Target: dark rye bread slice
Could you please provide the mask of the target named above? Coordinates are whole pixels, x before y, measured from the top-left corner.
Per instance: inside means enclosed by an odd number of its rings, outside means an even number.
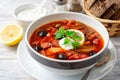
[[[86,6],[87,9],[91,9],[89,8],[94,4],[96,0],[85,0],[86,2],[85,6]]]
[[[116,20],[120,20],[120,0],[116,0],[115,2],[117,6],[118,9],[111,18],[111,19]]]
[[[108,9],[107,10],[101,17],[101,18],[108,19],[112,17],[117,11],[119,9],[117,5],[115,4],[114,4]]]
[[[90,11],[91,13],[97,17],[101,17],[105,12],[105,11],[111,7],[115,2],[115,0],[96,0],[94,4],[94,5],[91,6]]]
[[[110,19],[116,20],[120,20],[120,7],[117,11]]]

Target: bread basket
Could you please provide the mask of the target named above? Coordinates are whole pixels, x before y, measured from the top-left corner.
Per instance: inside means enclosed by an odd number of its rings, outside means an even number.
[[[87,15],[88,15],[96,19],[102,23],[104,24],[104,25],[107,29],[109,33],[109,36],[115,36],[120,35],[120,19],[116,20],[106,19],[97,17],[91,13],[89,8],[87,7],[89,7],[93,4],[95,0],[83,0],[83,8]],[[120,12],[118,13],[119,15],[120,13]],[[89,2],[89,3],[88,4],[88,2]]]

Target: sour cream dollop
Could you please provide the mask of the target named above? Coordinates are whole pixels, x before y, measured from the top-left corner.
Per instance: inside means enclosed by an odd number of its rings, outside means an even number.
[[[44,7],[43,8],[35,7],[36,8],[31,8],[25,9],[18,13],[18,15],[17,15],[19,19],[26,20],[34,20],[45,15],[46,11]]]

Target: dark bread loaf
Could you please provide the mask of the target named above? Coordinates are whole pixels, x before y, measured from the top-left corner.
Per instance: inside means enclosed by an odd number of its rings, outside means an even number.
[[[116,5],[114,4],[108,9],[107,10],[101,17],[105,19],[109,19],[113,16],[111,15],[115,15],[114,14],[118,9]]]
[[[120,20],[120,7],[115,14],[111,17],[111,19],[116,20]]]
[[[86,0],[86,8],[89,9],[90,9],[90,8],[93,4],[93,2],[94,4],[96,0]]]
[[[106,11],[108,9],[114,4],[114,0],[96,0],[94,4],[91,6],[90,11],[90,12],[96,16],[97,17],[101,17]]]
[[[107,19],[111,19],[116,20],[120,19],[120,0],[85,0],[85,4],[86,8],[90,11],[90,13],[96,16],[97,17]]]
[[[111,19],[116,20],[120,20],[120,0],[116,0],[116,10],[115,8],[116,12],[112,15]]]

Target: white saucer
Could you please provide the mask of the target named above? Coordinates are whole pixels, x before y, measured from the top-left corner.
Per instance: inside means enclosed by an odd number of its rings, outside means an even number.
[[[80,80],[80,78],[84,75],[79,76],[81,75],[68,76],[64,76],[52,74],[48,71],[42,67],[31,57],[27,51],[25,41],[24,43],[24,39],[19,45],[17,51],[18,56],[18,60],[22,66],[25,71],[30,75],[35,78],[39,80]],[[108,47],[109,50],[111,54],[111,57],[109,61],[106,65],[102,66],[103,67],[96,68],[93,70],[92,71],[89,76],[88,79],[89,80],[96,80],[100,79],[109,73],[112,69],[116,62],[117,58],[117,53],[115,48],[111,41],[110,40]]]

